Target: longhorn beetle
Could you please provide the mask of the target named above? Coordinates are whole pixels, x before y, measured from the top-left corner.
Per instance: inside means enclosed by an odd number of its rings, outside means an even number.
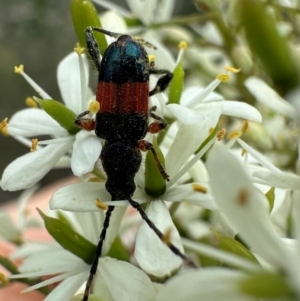
[[[85,31],[86,37],[87,49],[99,73],[96,99],[100,104],[100,109],[95,119],[82,118],[91,112],[86,111],[77,116],[75,124],[86,130],[94,130],[97,136],[105,140],[100,156],[102,164],[107,176],[106,189],[111,195],[111,201],[126,200],[139,212],[141,216],[161,240],[164,235],[153,223],[140,205],[131,198],[135,190],[134,176],[138,172],[141,162],[141,151],[151,151],[162,176],[166,181],[170,179],[161,164],[151,143],[143,139],[147,132],[157,133],[167,125],[163,119],[153,113],[155,108],[148,109],[149,97],[166,89],[174,74],[167,70],[155,68],[154,63],[150,63],[146,52],[143,46],[155,48],[151,44],[131,36],[110,32],[97,27],[87,27]],[[88,300],[93,278],[96,272],[103,245],[111,216],[114,206],[109,206],[104,221],[103,227],[84,293],[83,301]],[[97,43],[93,35],[93,30],[118,39],[106,49],[101,61]],[[167,244],[171,251],[189,263],[190,261],[180,250],[171,243]],[[149,78],[150,74],[162,75],[158,80],[153,90],[149,91]],[[149,114],[155,121],[148,126]]]

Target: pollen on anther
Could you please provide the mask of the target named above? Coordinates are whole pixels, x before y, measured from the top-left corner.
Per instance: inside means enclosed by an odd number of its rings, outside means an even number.
[[[216,78],[222,82],[228,82],[230,78],[228,74],[224,73],[221,73],[217,75]]]
[[[224,68],[225,70],[233,73],[237,73],[241,71],[241,68],[235,68],[231,66],[225,66]]]
[[[95,100],[96,101],[92,101],[89,106],[88,110],[93,114],[94,114],[98,113],[100,108],[100,104],[99,102]]]
[[[79,43],[78,44],[77,42],[76,47],[74,47],[74,51],[79,55],[80,55],[84,54],[85,50],[85,48],[81,47]]]
[[[199,184],[193,183],[192,185],[192,189],[196,192],[197,192],[205,194],[207,193],[207,188]]]
[[[24,65],[20,64],[22,65],[16,66],[14,68],[14,72],[17,74],[22,74],[22,73],[24,70]]]
[[[226,129],[224,128],[222,128],[217,134],[217,140],[220,141],[223,139],[226,133]]]
[[[241,130],[243,134],[246,133],[247,129],[248,129],[249,123],[247,120],[245,120],[242,126],[242,129]]]
[[[36,151],[37,146],[38,142],[38,139],[34,138],[36,139],[32,139],[32,145],[30,151],[32,152]]]
[[[165,233],[164,233],[162,237],[162,241],[167,245],[169,245],[171,242],[171,235],[172,229],[170,228],[169,227]]]
[[[150,54],[149,56],[148,54],[148,59],[150,64],[154,62],[155,60],[155,55]]]
[[[36,101],[31,97],[27,97],[25,100],[25,104],[29,107],[34,108],[38,107],[38,105]]]
[[[242,132],[240,131],[234,131],[236,132],[231,132],[231,133],[227,135],[226,139],[231,140],[229,139],[239,138],[242,134]]]
[[[248,152],[244,149],[242,149],[241,154],[242,157]]]
[[[108,206],[97,198],[96,201],[96,205],[99,209],[106,210],[108,209]]]
[[[187,47],[187,43],[184,41],[180,41],[180,43],[178,45],[179,48],[182,49],[186,49]]]
[[[4,129],[7,125],[8,118],[5,118],[0,124],[0,130]]]

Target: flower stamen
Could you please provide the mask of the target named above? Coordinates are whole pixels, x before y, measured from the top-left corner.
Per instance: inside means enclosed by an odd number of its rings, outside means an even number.
[[[106,210],[108,209],[108,206],[97,198],[95,204],[96,202],[96,205],[99,209]]]
[[[167,245],[169,246],[171,242],[171,235],[172,229],[169,227],[163,235],[162,237],[162,241]]]
[[[225,70],[233,73],[237,73],[241,71],[241,68],[235,68],[231,66],[225,66],[224,68]]]
[[[239,138],[243,133],[240,131],[235,131],[230,133],[229,133],[226,138],[228,140],[230,140],[235,138]]]
[[[0,124],[0,130],[4,129],[7,125],[8,118],[4,118],[4,119]]]
[[[224,128],[222,128],[217,134],[217,140],[220,141],[223,139],[226,133],[226,129]]]
[[[196,192],[202,193],[205,194],[207,193],[207,188],[199,184],[195,183],[192,184],[192,189]]]
[[[242,131],[243,134],[245,134],[248,128],[249,124],[250,123],[246,120],[244,120],[241,131]]]
[[[78,44],[77,42],[76,47],[74,47],[74,51],[79,55],[80,55],[84,54],[85,50],[85,48],[80,46],[79,42]]]
[[[17,74],[22,74],[24,70],[24,65],[20,64],[22,65],[16,66],[14,68],[14,72]]]
[[[34,139],[32,139],[32,145],[30,151],[32,152],[36,151],[38,143],[38,139],[36,138]]]
[[[228,82],[230,78],[228,74],[224,73],[219,73],[216,77],[216,79],[220,80],[222,82]]]
[[[37,108],[38,106],[37,102],[31,97],[27,97],[25,101],[25,104],[29,107],[33,108]]]
[[[95,114],[99,112],[100,108],[100,104],[99,102],[95,100],[96,101],[92,101],[89,106],[88,110],[93,114]]]

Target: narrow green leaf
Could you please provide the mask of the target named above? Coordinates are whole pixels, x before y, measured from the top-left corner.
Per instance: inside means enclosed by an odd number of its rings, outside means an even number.
[[[80,131],[80,128],[76,126],[74,122],[76,117],[76,114],[61,103],[55,100],[51,99],[41,99],[34,97],[35,101],[38,102],[48,115],[52,117],[55,120],[64,128],[68,131],[70,135],[74,135]]]
[[[241,281],[239,286],[242,292],[248,294],[257,298],[278,299],[284,297],[292,297],[293,293],[291,288],[285,278],[281,275],[268,272],[263,272],[258,274],[249,276],[247,279]]]
[[[275,187],[271,187],[267,193],[264,195],[266,196],[269,203],[270,210],[269,211],[271,212],[273,208],[275,199]]]
[[[62,247],[75,255],[79,257],[88,264],[92,264],[96,250],[96,245],[95,245],[75,231],[69,225],[62,221],[58,219],[46,216],[41,210],[37,209],[40,215],[44,219],[45,226],[48,232]]]
[[[165,180],[162,176],[155,162],[154,157],[151,151],[148,151],[146,156],[145,165],[145,190],[147,194],[153,197],[158,197],[164,193],[166,189],[166,185]],[[163,155],[157,144],[157,140],[155,136],[153,138],[153,146],[158,156],[159,160],[163,167],[165,167],[165,163]]]
[[[258,262],[255,256],[242,244],[233,238],[220,233],[212,229],[212,233],[208,236],[204,238],[200,239],[202,240],[200,241],[210,245],[222,250],[236,255],[244,258],[253,262],[258,263]],[[209,256],[198,255],[202,266],[217,266],[222,265],[222,262],[214,258],[210,258]]]
[[[182,62],[180,59],[179,61],[175,68],[173,72],[173,78],[169,86],[168,101],[169,105],[171,103],[174,103],[179,104],[184,85],[184,71],[182,67]]]
[[[264,69],[270,76],[276,84],[280,87],[283,92],[288,90],[295,86],[298,82],[298,77],[295,63],[292,59],[291,53],[288,47],[287,42],[284,38],[280,36],[276,28],[275,22],[272,16],[267,11],[262,1],[260,0],[241,0],[239,3],[239,14],[241,23],[245,30],[246,37],[250,47],[256,60],[260,62]]]
[[[81,46],[86,48],[85,30],[88,26],[97,27],[102,27],[98,14],[91,0],[71,0],[71,13],[72,17],[73,25]],[[99,47],[102,56],[107,47],[107,43],[104,34],[98,33],[100,32],[95,32],[94,35]]]
[[[107,252],[107,256],[120,260],[129,262],[130,258],[129,252],[124,246],[119,236],[117,236],[112,245],[108,253]]]

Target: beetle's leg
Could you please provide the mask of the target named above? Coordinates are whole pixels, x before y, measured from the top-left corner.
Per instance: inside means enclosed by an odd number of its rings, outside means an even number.
[[[158,75],[160,74],[164,74],[163,76],[159,78],[154,89],[149,92],[149,96],[151,96],[158,93],[163,92],[168,86],[173,77],[173,75],[170,71],[162,69],[156,69],[152,66],[149,70],[149,74],[154,74]]]
[[[90,112],[91,111],[87,110],[78,115],[75,120],[74,123],[78,126],[88,131],[91,131],[95,129],[95,120],[91,118],[81,118],[89,114]]]
[[[168,181],[170,180],[169,177],[169,176],[164,169],[162,165],[152,144],[149,142],[145,140],[141,140],[139,141],[137,146],[140,150],[145,152],[146,151],[150,150],[152,153],[154,157],[155,162],[163,178]]]

